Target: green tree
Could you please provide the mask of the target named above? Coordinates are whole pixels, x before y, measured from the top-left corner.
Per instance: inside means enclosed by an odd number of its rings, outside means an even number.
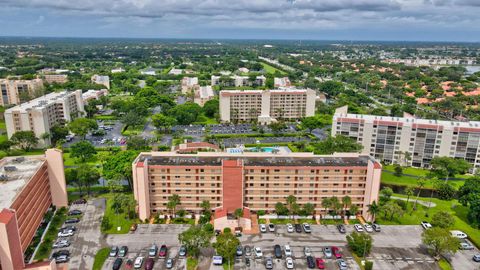
[[[197,259],[200,254],[200,248],[208,248],[210,245],[210,240],[212,236],[212,233],[203,228],[200,224],[195,226],[192,226],[188,229],[178,235],[178,239],[181,244],[185,246],[189,255],[193,257]]]
[[[289,195],[286,199],[287,207],[289,211],[290,215],[292,215],[292,219],[294,215],[294,211],[297,206],[298,208],[297,202],[297,198],[295,196],[291,195]]]
[[[403,169],[400,165],[396,164],[394,164],[394,175],[397,177],[401,177],[403,174]]]
[[[303,213],[308,216],[314,214],[315,208],[313,204],[309,203],[305,203],[302,208]]]
[[[97,152],[94,146],[88,141],[79,141],[79,142],[72,144],[70,148],[70,156],[73,158],[79,158],[81,162],[84,162],[89,159],[93,157]]]
[[[343,213],[344,219],[347,213],[347,209],[351,206],[352,202],[352,200],[350,196],[347,195],[343,197],[342,198]]]
[[[367,205],[367,211],[372,217],[372,222],[375,222],[376,217],[380,211],[380,206],[376,203],[375,199],[371,204]]]
[[[76,118],[67,125],[68,129],[73,133],[76,135],[81,136],[84,140],[86,135],[90,132],[95,130],[99,128],[95,120],[91,119],[83,118]]]
[[[118,178],[127,179],[129,183],[130,188],[132,188],[132,163],[137,156],[138,156],[138,152],[134,151],[126,150],[128,151],[120,151],[112,155],[107,159],[103,165],[102,174],[107,179],[114,179]]]
[[[87,164],[80,164],[76,170],[77,170],[77,174],[78,180],[86,189],[87,190],[87,194],[90,194],[90,190],[91,186],[98,184],[98,179],[99,181],[100,176],[99,172],[91,165]]]
[[[389,187],[383,187],[385,188],[381,189],[380,194],[381,194],[380,203],[381,204],[388,202],[393,194],[393,190]]]
[[[127,139],[127,149],[130,150],[147,150],[149,149],[149,145],[147,140],[140,136],[132,136]]]
[[[172,194],[169,198],[169,199],[167,203],[167,208],[171,210],[172,211],[172,215],[175,217],[176,210],[177,206],[181,204],[181,202],[180,198],[178,194]]]
[[[192,123],[196,121],[202,110],[202,109],[199,105],[195,103],[191,103],[187,102],[187,103],[180,105],[178,105],[168,111],[168,114],[173,117],[177,120],[178,124],[185,125],[191,124]]]
[[[35,135],[33,131],[18,131],[14,133],[10,139],[14,146],[15,145],[19,147],[23,150],[28,152],[29,151],[38,143],[38,139]]]
[[[322,206],[325,210],[325,217],[328,214],[329,210],[332,205],[331,199],[328,197],[324,197],[322,200],[321,204]]]
[[[423,177],[417,180],[417,190],[418,190],[415,201],[413,206],[413,210],[416,210],[416,207],[422,188],[426,185],[427,179]]]
[[[392,221],[395,215],[402,216],[404,212],[404,211],[400,205],[393,201],[389,201],[384,205],[380,208],[383,210],[385,218],[389,217],[387,218]]]
[[[432,172],[439,178],[445,178],[447,182],[449,177],[453,177],[457,174],[463,174],[467,172],[471,168],[471,164],[466,161],[467,160],[462,159],[458,159],[447,157],[434,157],[430,163],[432,167]]]
[[[240,220],[243,216],[243,209],[241,208],[237,208],[236,210],[235,208],[234,214],[233,212],[235,218],[237,219],[238,223],[237,227],[240,227]]]
[[[470,178],[465,181],[464,185],[460,188],[458,192],[459,201],[462,205],[470,207],[468,212],[467,218],[470,223],[475,226],[480,227],[480,177],[476,177]]]
[[[372,247],[373,241],[373,240],[370,234],[363,233],[359,233],[354,231],[349,235],[346,236],[348,246],[356,255],[360,257],[364,257],[369,254]]]
[[[235,258],[237,246],[241,244],[240,243],[239,239],[230,232],[226,232],[224,231],[225,232],[221,234],[216,237],[216,241],[213,245],[213,246],[216,250],[217,253],[225,259],[228,263],[229,268],[230,270],[231,261]]]
[[[431,223],[433,226],[442,228],[447,229],[452,227],[455,223],[455,219],[453,215],[451,213],[444,210],[437,212],[432,216],[432,220]]]
[[[51,141],[52,145],[56,145],[59,140],[64,140],[69,133],[69,132],[68,128],[62,125],[57,124],[57,125],[52,126],[50,130],[51,134]]]
[[[156,114],[152,116],[152,124],[158,129],[160,129],[164,131],[164,132],[168,132],[176,123],[176,119],[174,117],[163,115],[165,114]]]
[[[352,204],[350,207],[349,211],[347,212],[349,212],[349,216],[347,217],[349,220],[350,216],[351,215],[356,215],[359,210],[359,208],[356,204]]]
[[[203,200],[200,206],[202,208],[203,212],[210,212],[211,210],[211,205],[209,201],[207,200]]]
[[[409,200],[411,196],[413,196],[415,191],[415,187],[411,186],[409,186],[405,188],[404,192],[407,197],[407,201],[406,199],[407,205],[408,205]]]
[[[281,216],[286,215],[288,215],[289,210],[288,209],[282,202],[277,202],[275,205],[275,210],[276,214]]]
[[[436,189],[439,199],[444,200],[451,200],[455,197],[456,191],[455,187],[454,187],[448,182],[442,182],[444,181],[436,183],[435,189]]]
[[[454,254],[458,249],[460,244],[458,239],[452,236],[448,230],[438,227],[434,227],[426,230],[422,233],[422,242],[428,247],[429,251],[434,257],[438,259],[442,254],[446,253],[450,253]]]
[[[342,204],[339,200],[338,197],[334,196],[330,198],[331,202],[331,212],[333,216],[337,216],[340,212],[342,208]]]
[[[338,135],[334,137],[329,137],[322,141],[310,144],[313,146],[314,152],[316,154],[326,154],[324,155],[332,154],[336,152],[359,152],[362,150],[362,146],[354,140],[348,137],[342,135]]]
[[[206,102],[203,107],[203,111],[206,116],[212,118],[216,116],[219,112],[219,100],[217,99],[213,99]]]

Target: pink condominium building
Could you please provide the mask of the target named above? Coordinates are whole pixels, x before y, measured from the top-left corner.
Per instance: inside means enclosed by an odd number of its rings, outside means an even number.
[[[291,153],[287,154],[255,153],[232,154],[221,152],[200,152],[196,154],[180,154],[172,152],[146,152],[139,155],[133,163],[134,194],[138,203],[139,217],[144,220],[154,214],[167,212],[167,203],[172,193],[181,197],[181,204],[177,209],[184,209],[190,212],[201,212],[201,201],[208,200],[215,211],[215,219],[232,213],[239,208],[255,211],[263,210],[274,212],[276,202],[285,202],[288,195],[294,195],[301,206],[309,202],[314,205],[316,214],[323,214],[325,210],[321,204],[322,198],[335,196],[340,199],[344,196],[351,196],[353,204],[357,205],[361,214],[368,219],[367,206],[378,198],[382,165],[369,156],[356,154],[315,155],[311,153]]]

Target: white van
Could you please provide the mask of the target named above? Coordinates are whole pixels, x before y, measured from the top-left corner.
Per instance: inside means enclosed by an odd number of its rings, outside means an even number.
[[[222,265],[223,263],[223,257],[221,256],[215,255],[217,256],[213,256],[213,264],[216,265]]]
[[[450,231],[450,232],[452,236],[460,239],[464,239],[468,237],[468,235],[461,231],[457,230],[454,230]]]

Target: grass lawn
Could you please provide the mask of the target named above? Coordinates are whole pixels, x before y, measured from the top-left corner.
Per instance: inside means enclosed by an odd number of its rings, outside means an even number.
[[[48,258],[51,252],[53,243],[57,239],[57,235],[59,230],[63,224],[66,219],[66,214],[67,210],[66,208],[62,208],[57,211],[55,215],[52,219],[48,230],[45,235],[43,240],[40,245],[35,256],[34,260],[43,260]]]
[[[104,218],[106,217],[109,221],[111,225],[108,230],[102,230],[103,233],[110,234],[123,234],[128,233],[130,228],[133,223],[139,223],[139,219],[128,219],[126,213],[122,213],[118,214],[114,211],[116,210],[112,208],[113,202],[113,198],[116,194],[107,193],[109,194],[103,194],[98,197],[106,198],[106,208]],[[120,226],[120,230],[116,229]]]
[[[144,126],[145,125],[140,125],[136,126],[129,126],[122,131],[122,135],[126,136],[130,136],[137,135],[143,132]]]
[[[429,210],[427,206],[417,205],[417,211],[411,211],[415,198],[411,198],[406,213],[401,217],[394,217],[392,221],[384,218],[383,214],[379,214],[376,219],[377,223],[381,224],[400,225],[419,225],[422,220],[430,222],[432,215],[441,210],[450,212],[455,217],[455,223],[452,229],[460,230],[466,233],[475,245],[480,246],[480,230],[472,227],[468,224],[467,219],[468,208],[459,204],[457,200],[445,201],[433,198],[431,201],[437,205]],[[429,198],[420,197],[420,201],[429,202]],[[407,198],[405,195],[399,194],[394,194],[394,196]]]
[[[112,115],[96,115],[95,114],[94,119],[99,120],[117,120],[118,118],[116,116]]]
[[[76,166],[82,163],[78,160],[78,159],[70,157],[70,153],[63,153],[64,161],[64,165],[67,166]],[[90,159],[86,160],[86,163],[90,165],[94,165],[101,164],[101,163],[97,156],[98,154],[97,152],[97,155],[96,155]]]
[[[195,219],[187,218],[182,218],[176,217],[178,218],[173,218],[170,223],[173,224],[187,224],[194,225],[195,223]]]
[[[198,116],[197,121],[192,124],[196,124],[209,125],[218,124],[218,122],[215,118],[211,118],[206,116],[202,113],[202,114]]]
[[[195,270],[196,266],[197,268],[198,263],[198,259],[196,259],[192,257],[188,257],[187,260],[187,270]]]
[[[443,258],[439,261],[438,260],[438,264],[440,268],[440,269],[445,270],[453,270],[453,269],[449,262]]]
[[[94,259],[93,270],[101,270],[107,258],[108,258],[110,249],[108,248],[101,248],[96,254]]]
[[[311,219],[295,219],[297,220],[289,219],[269,219],[269,223],[276,224],[289,224],[287,223],[293,224],[298,223],[300,224],[305,223],[312,224],[316,224],[316,221]],[[258,222],[260,224],[267,224],[266,219],[259,219]]]
[[[264,62],[260,62],[260,63],[263,67],[267,73],[273,74],[277,71],[284,75],[286,74],[285,72],[270,65]]]
[[[391,173],[383,172],[381,178],[381,182],[385,184],[399,185],[404,186],[417,186],[418,178],[410,176],[404,175],[398,177]],[[414,175],[420,177],[425,176],[428,172],[428,170],[421,169],[417,168],[408,167],[403,169],[404,174]],[[458,188],[464,184],[464,180],[448,180],[452,185],[458,189]],[[383,167],[383,169],[389,171],[393,172],[393,166],[388,165]],[[428,181],[425,186],[425,188],[433,188],[432,182]],[[457,175],[456,178],[466,178],[470,177],[467,175]]]

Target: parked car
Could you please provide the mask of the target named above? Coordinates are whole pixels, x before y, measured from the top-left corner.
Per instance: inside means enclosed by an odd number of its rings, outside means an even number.
[[[120,257],[125,257],[128,251],[128,247],[127,246],[124,246],[120,247],[118,255]]]
[[[153,258],[148,258],[145,263],[145,270],[153,270],[154,265],[154,261]]]
[[[81,220],[78,218],[69,218],[71,219],[67,219],[65,222],[65,224],[72,224],[77,223]]]
[[[342,259],[338,259],[340,260],[337,260],[337,264],[338,264],[340,270],[346,270],[348,266],[347,266],[346,262]]]
[[[372,227],[375,232],[381,232],[381,228],[380,225],[379,225],[375,223],[374,224],[373,222]]]
[[[304,255],[307,257],[312,255],[311,250],[309,247],[304,247]]]
[[[332,246],[332,252],[335,258],[339,259],[342,258],[342,254],[339,248],[335,246]]]
[[[112,267],[112,270],[118,270],[120,269],[123,262],[123,259],[121,258],[116,258]]]
[[[213,264],[216,265],[222,265],[223,263],[223,257],[218,255],[214,255],[216,256],[213,256]]]
[[[255,256],[256,258],[260,258],[263,257],[263,253],[260,247],[255,247],[254,250]]]
[[[295,225],[295,230],[297,233],[301,233],[302,232],[302,228],[300,224],[295,224],[294,227]]]
[[[61,250],[57,251],[53,253],[52,252],[51,258],[54,259],[60,256],[68,256],[66,257],[70,256],[70,251],[68,250]]]
[[[312,256],[308,256],[306,257],[307,261],[307,267],[311,269],[315,268],[315,262],[313,257]]]
[[[187,250],[185,246],[183,245],[182,245],[179,250],[179,256],[184,257],[186,256],[187,252]]]
[[[361,224],[355,224],[354,227],[357,232],[363,232],[364,230]]]
[[[321,258],[316,258],[316,265],[318,269],[325,269],[325,261]]]
[[[365,229],[366,232],[372,233],[374,231],[372,226],[369,224],[367,223],[363,225]]]
[[[474,248],[474,247],[468,240],[464,239],[460,242],[460,249],[465,250],[473,250]]]
[[[339,224],[336,226],[339,232],[342,233],[346,233],[346,229],[344,225],[343,224]]]
[[[132,259],[127,259],[126,263],[125,264],[125,268],[130,269],[132,269],[133,265],[133,263],[134,263]]]
[[[480,254],[476,254],[472,257],[473,261],[478,262],[480,262]]]
[[[57,240],[52,246],[52,248],[62,248],[70,246],[70,241],[66,240],[67,239],[63,239],[61,240]]]
[[[113,246],[110,250],[109,255],[110,257],[114,257],[117,256],[119,249],[117,246]]]
[[[55,257],[55,261],[57,264],[61,263],[65,263],[69,261],[69,256],[65,255],[61,255],[57,257]]]
[[[268,269],[273,269],[273,261],[271,257],[267,257],[265,261],[265,268]]]
[[[289,245],[285,245],[284,248],[285,256],[288,257],[292,257],[293,255],[291,247]]]
[[[450,232],[452,236],[460,239],[464,239],[468,237],[468,235],[461,231],[457,230],[451,230]]]
[[[261,224],[259,225],[260,229],[260,232],[265,233],[267,232],[267,228],[265,224]]]
[[[131,225],[130,230],[132,232],[136,231],[138,226],[139,225],[135,223]]]
[[[77,229],[76,227],[72,225],[67,225],[69,226],[65,226],[60,229],[62,231],[67,231],[71,230],[72,231],[76,231]]]
[[[289,258],[286,258],[286,268],[289,269],[294,269],[294,263],[292,258],[291,257],[287,257]]]
[[[332,251],[330,247],[325,247],[323,250],[324,254],[326,258],[331,258],[332,256]]]
[[[243,249],[241,245],[238,245],[236,251],[236,255],[238,256],[242,256],[243,254]]]
[[[70,216],[81,215],[82,213],[82,211],[78,210],[72,210],[68,212],[69,217]]]
[[[276,258],[282,258],[282,251],[280,245],[279,246],[278,244],[274,246],[274,254]]]
[[[166,245],[162,245],[160,248],[159,252],[159,256],[162,257],[166,257],[167,253],[167,247]]]
[[[432,228],[432,226],[429,222],[423,221],[422,220],[421,225],[425,230],[431,228]]]
[[[157,253],[158,249],[158,247],[154,244],[150,247],[149,252],[149,257],[155,257]]]
[[[311,228],[310,224],[306,223],[303,223],[303,229],[305,232],[306,233],[311,233]]]
[[[286,225],[287,229],[287,232],[292,233],[294,232],[294,228],[292,224],[290,224],[290,223]]]
[[[70,230],[62,230],[64,231],[60,231],[58,234],[58,237],[67,237],[72,236],[74,235],[74,231]]]
[[[135,260],[134,264],[134,268],[136,269],[140,269],[142,266],[144,261],[144,257],[137,257]]]
[[[245,263],[247,267],[250,267],[250,258],[245,258]]]
[[[83,204],[87,203],[87,200],[85,198],[82,198],[75,200],[71,203],[74,204]]]
[[[268,228],[269,232],[275,232],[276,229],[274,224],[270,223],[269,225],[268,223]]]
[[[168,258],[165,263],[165,267],[168,269],[172,269],[173,268],[173,264],[174,262],[172,258]]]

